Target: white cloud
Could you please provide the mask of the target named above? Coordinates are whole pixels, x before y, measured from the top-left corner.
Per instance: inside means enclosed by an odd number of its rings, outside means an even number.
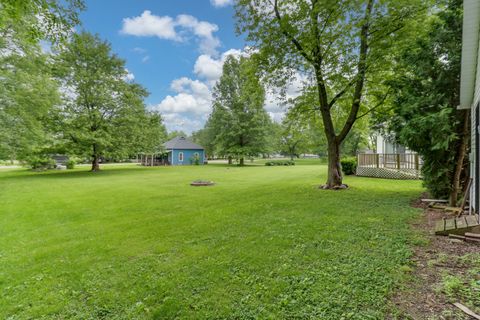
[[[272,120],[275,122],[280,123],[283,119],[285,115],[285,112],[279,111],[281,112],[267,112]]]
[[[196,37],[199,42],[199,49],[201,53],[212,55],[218,54],[217,49],[220,45],[220,40],[212,34],[218,31],[218,25],[205,21],[200,21],[196,18],[190,15],[181,14],[174,19],[168,16],[157,16],[146,10],[140,16],[129,18],[124,18],[121,33],[130,35],[147,37],[154,36],[163,39],[181,42],[187,41],[190,36]]]
[[[136,47],[131,50],[136,53],[142,56],[141,62],[144,63],[146,63],[150,58],[150,56],[146,53],[149,52],[145,49],[140,47]]]
[[[198,57],[194,66],[194,73],[200,78],[207,80],[212,85],[221,78],[223,65],[225,61],[228,56],[233,56],[237,57],[244,56],[248,56],[248,54],[244,51],[236,49],[230,49],[222,54],[220,58],[216,59],[210,55],[205,54]]]
[[[214,32],[218,31],[218,26],[214,24],[204,21],[200,21],[194,17],[190,15],[178,15],[177,18],[177,23],[178,25],[190,30],[194,35],[200,38],[199,44],[200,48],[200,52],[212,55],[216,55],[218,53],[216,49],[220,46],[220,41],[217,37],[213,36]]]
[[[191,94],[181,93],[173,96],[169,95],[155,108],[162,113],[184,113],[191,112],[196,114],[200,114],[205,113],[209,111],[210,105],[207,101],[199,99],[195,96]]]
[[[135,78],[134,74],[132,73],[127,69],[125,69],[126,73],[126,74],[123,79],[128,82],[132,82]]]
[[[265,109],[269,114],[273,120],[278,122],[282,120],[287,109],[288,108],[287,103],[288,100],[298,97],[301,93],[304,84],[305,78],[298,74],[287,84],[284,94],[282,94],[277,90],[271,89],[267,90],[266,94],[265,105]]]
[[[166,97],[156,106],[154,108],[162,113],[167,114],[189,113],[199,115],[205,115],[210,112],[211,104],[211,92],[209,87],[204,83],[198,80],[193,80],[185,77],[172,81],[171,85],[171,89],[177,93],[177,94],[173,96],[169,95]]]
[[[234,0],[210,0],[211,4],[215,7],[224,7],[230,5],[232,5],[234,2]]]
[[[125,34],[133,35],[138,36],[156,36],[162,39],[166,39],[170,40],[181,41],[177,34],[175,30],[175,25],[174,21],[171,17],[167,16],[160,17],[151,14],[152,11],[146,10],[140,16],[131,18],[123,18],[123,26],[121,32]]]
[[[221,77],[222,73],[223,61],[221,60],[217,60],[213,58],[209,55],[200,55],[197,59],[194,66],[194,71],[196,75],[207,80],[212,81],[216,81]]]
[[[201,123],[205,121],[211,110],[212,98],[212,93],[211,89],[221,76],[223,64],[228,56],[232,55],[237,56],[246,55],[246,53],[240,50],[233,49],[225,52],[217,60],[210,55],[205,54],[199,56],[195,64],[194,69],[195,74],[204,81],[195,80],[185,77],[180,78],[172,81],[170,87],[176,94],[167,96],[157,105],[153,107],[163,114],[170,115],[193,115],[197,118],[203,119]]]
[[[147,50],[140,47],[136,47],[131,50],[137,53],[142,54],[143,54],[147,52]]]
[[[179,93],[185,92],[198,95],[204,98],[210,97],[210,91],[206,84],[198,80],[194,80],[184,77],[181,78],[172,81],[171,85],[171,89]]]
[[[215,84],[221,77],[223,65],[228,56],[232,55],[236,57],[245,56],[249,56],[248,49],[242,50],[232,49],[225,52],[217,58],[207,54],[203,54],[198,57],[194,66],[194,72],[199,79],[192,79],[185,77],[173,80],[170,85],[170,89],[176,94],[166,96],[159,104],[151,107],[161,112],[164,117],[166,126],[170,130],[182,130],[188,133],[198,130],[202,128],[211,111],[212,97],[212,89]],[[273,90],[268,90],[267,93],[265,109],[273,120],[279,122],[283,119],[286,109],[285,100],[296,97],[300,94],[304,79],[299,76],[292,80],[285,90],[285,96],[283,96]]]
[[[202,128],[204,123],[205,119],[198,119],[200,118],[192,119],[186,115],[171,113],[173,114],[166,114],[162,115],[163,118],[168,131],[170,132],[176,130],[182,131],[188,134],[194,131],[196,131]]]

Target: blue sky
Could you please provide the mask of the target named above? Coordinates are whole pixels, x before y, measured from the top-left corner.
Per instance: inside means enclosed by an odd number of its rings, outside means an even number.
[[[93,33],[97,33],[112,44],[112,49],[117,55],[126,60],[126,66],[134,81],[143,85],[151,93],[145,102],[149,107],[161,111],[169,130],[181,129],[188,133],[201,128],[210,111],[211,99],[211,88],[220,76],[222,64],[227,54],[240,55],[245,45],[242,37],[235,34],[234,12],[231,0],[86,0],[87,8],[81,15],[83,29]]]

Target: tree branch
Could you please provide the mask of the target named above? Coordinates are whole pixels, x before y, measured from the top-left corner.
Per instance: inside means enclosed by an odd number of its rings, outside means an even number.
[[[383,104],[387,98],[390,92],[390,90],[388,90],[386,94],[382,97],[381,101],[375,105],[375,106],[371,108],[366,112],[361,115],[356,117],[356,121],[357,120],[367,115],[382,105],[384,105]],[[393,109],[393,107],[389,109],[389,110]]]
[[[357,79],[355,76],[345,87],[344,89],[343,89],[335,95],[329,103],[329,109],[331,109],[337,100],[341,98],[348,90],[350,87],[354,85],[357,80]]]
[[[280,26],[280,28],[282,32],[293,44],[299,52],[308,62],[313,63],[313,59],[309,56],[302,46],[299,41],[284,28],[282,22],[282,18],[279,11],[278,4],[278,0],[274,0],[274,10],[276,18]]]
[[[358,63],[356,79],[357,79],[353,96],[353,100],[349,115],[346,121],[344,126],[341,131],[337,137],[337,142],[342,142],[350,131],[357,118],[357,115],[360,107],[366,72],[367,65],[366,64],[367,60],[368,46],[368,39],[370,23],[370,19],[373,8],[373,4],[374,0],[368,0],[367,6],[365,11],[365,15],[364,22],[361,28],[360,37],[359,59]]]

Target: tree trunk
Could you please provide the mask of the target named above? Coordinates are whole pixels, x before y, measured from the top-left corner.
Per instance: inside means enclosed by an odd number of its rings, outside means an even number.
[[[99,163],[99,159],[98,155],[93,155],[92,166],[91,171],[94,172],[98,171],[100,170]]]
[[[99,162],[99,156],[97,152],[97,145],[95,144],[93,144],[92,165],[91,171],[94,172],[100,171]]]
[[[228,163],[230,166],[233,162],[233,161],[231,156],[228,156]]]
[[[464,162],[467,151],[469,135],[470,121],[469,113],[466,111],[462,111],[463,115],[463,119],[462,132],[460,138],[460,142],[458,146],[454,173],[452,183],[452,190],[450,196],[449,202],[450,206],[455,207],[457,204],[458,199],[461,188],[460,183],[461,174],[464,168]]]
[[[240,160],[239,164],[240,166],[244,166],[244,157],[241,157]]]
[[[328,176],[326,184],[323,188],[331,189],[335,189],[343,187],[342,180],[342,176],[340,162],[340,152],[339,143],[334,139],[329,139],[328,146]]]

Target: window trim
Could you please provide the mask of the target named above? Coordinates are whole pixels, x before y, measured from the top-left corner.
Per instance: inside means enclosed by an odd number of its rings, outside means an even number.
[[[184,154],[183,152],[179,152],[178,155],[178,160],[179,162],[183,162],[184,158]]]

